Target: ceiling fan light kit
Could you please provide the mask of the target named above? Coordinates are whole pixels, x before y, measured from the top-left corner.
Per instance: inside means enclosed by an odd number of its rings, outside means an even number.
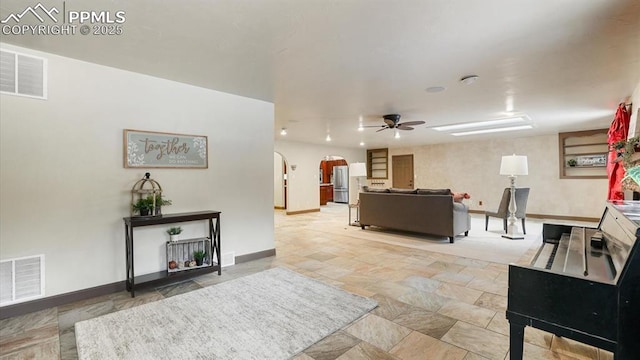
[[[383,116],[383,120],[386,125],[381,125],[363,126],[366,127],[372,127],[381,128],[375,132],[379,132],[387,129],[408,130],[415,130],[412,126],[424,124],[426,121],[412,121],[401,123],[399,123],[401,115],[397,114],[388,114]],[[400,136],[398,134],[396,138]]]

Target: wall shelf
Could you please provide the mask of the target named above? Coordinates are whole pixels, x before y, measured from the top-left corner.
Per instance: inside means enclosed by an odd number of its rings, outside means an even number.
[[[367,149],[367,179],[388,179],[388,151],[387,147],[382,149]]]
[[[609,152],[608,139],[608,129],[598,129],[596,130],[580,131],[559,133],[558,137],[559,141],[559,174],[560,179],[607,179],[606,164]],[[575,166],[570,166],[566,163],[571,159],[574,159],[579,163]]]

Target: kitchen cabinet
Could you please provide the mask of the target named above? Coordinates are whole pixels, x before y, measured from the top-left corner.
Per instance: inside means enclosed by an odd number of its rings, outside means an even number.
[[[334,166],[340,166],[347,165],[346,160],[342,159],[337,160],[325,160],[321,161],[319,169],[322,175],[322,181],[320,182],[325,184],[332,183],[332,179],[333,171]]]
[[[320,185],[320,205],[326,205],[328,201],[333,201],[333,185],[329,184],[322,184],[324,185]]]

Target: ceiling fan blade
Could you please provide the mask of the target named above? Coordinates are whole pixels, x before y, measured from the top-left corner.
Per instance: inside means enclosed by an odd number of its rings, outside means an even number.
[[[406,122],[399,124],[397,125],[399,126],[409,126],[420,125],[425,123],[425,121],[408,121],[410,122]]]
[[[385,130],[390,128],[387,126],[383,126],[383,128],[376,131],[377,132],[378,132]]]
[[[414,128],[412,127],[406,126],[403,124],[398,126],[395,128],[402,130],[414,130]]]
[[[366,126],[361,126],[364,128],[375,128],[386,127],[386,125],[370,125]]]

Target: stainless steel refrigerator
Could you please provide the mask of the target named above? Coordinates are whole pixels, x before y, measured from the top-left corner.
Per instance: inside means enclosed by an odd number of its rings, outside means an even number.
[[[349,181],[348,170],[348,166],[333,166],[333,182],[334,194],[333,201],[337,203],[348,203],[349,199],[348,192]]]

